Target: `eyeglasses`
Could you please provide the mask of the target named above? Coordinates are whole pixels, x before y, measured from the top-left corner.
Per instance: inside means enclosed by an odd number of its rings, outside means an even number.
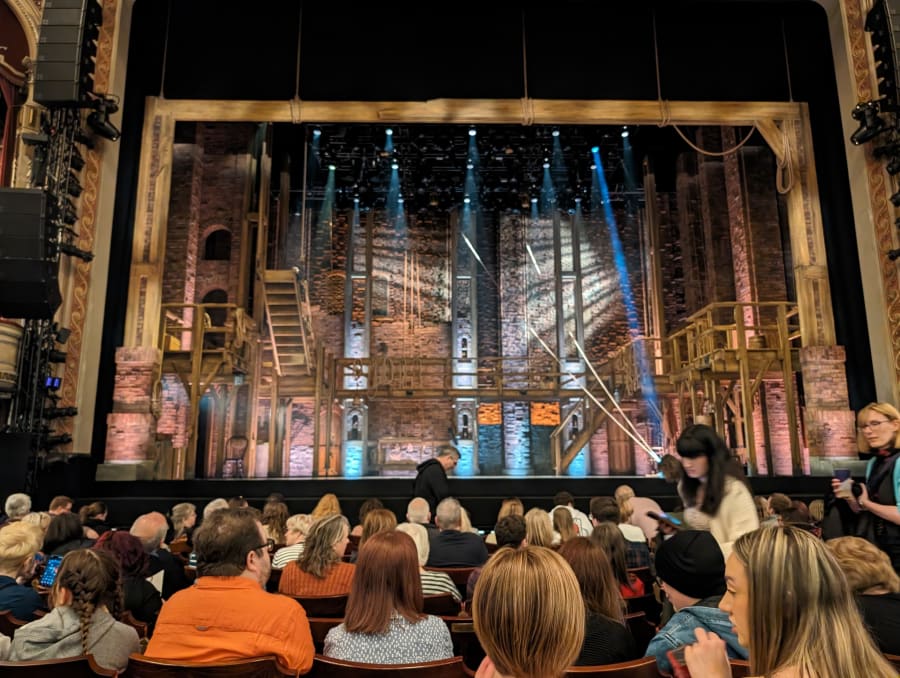
[[[252,549],[254,551],[262,549],[266,549],[270,554],[274,552],[275,546],[275,539],[270,538],[263,544]]]
[[[864,425],[859,428],[863,431],[870,429],[874,429],[878,427],[893,420],[882,420],[878,421],[871,421]]]

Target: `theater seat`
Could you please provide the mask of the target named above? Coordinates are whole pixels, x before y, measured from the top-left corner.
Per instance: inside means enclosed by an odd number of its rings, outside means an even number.
[[[462,599],[466,598],[467,591],[466,591],[468,580],[475,567],[445,567],[447,568],[425,566],[425,571],[445,572],[456,585],[461,595]]]
[[[746,678],[750,676],[750,667],[748,661],[744,660],[730,659],[730,663],[732,671],[732,678]]]
[[[463,665],[462,657],[454,657],[450,659],[412,664],[392,665],[383,665],[349,662],[316,655],[311,675],[317,678],[385,678],[389,676],[397,676],[431,678],[470,678],[475,674]]]
[[[348,596],[346,593],[339,595],[294,597],[295,600],[300,603],[309,617],[344,618]]]
[[[423,597],[424,603],[423,613],[439,616],[457,616],[460,612],[460,602],[455,599],[450,593],[429,595]]]
[[[117,671],[113,669],[108,669],[98,666],[91,655],[53,660],[45,660],[25,662],[0,662],[0,674],[5,678],[93,678],[97,676],[117,676]]]
[[[0,634],[13,637],[15,630],[29,622],[14,617],[10,610],[4,610],[0,612]]]
[[[139,654],[132,654],[129,658],[129,663],[121,678],[282,678],[286,676],[295,676],[296,672],[280,666],[274,656],[268,656],[208,664],[202,664],[187,662],[178,662],[149,658]]]
[[[588,666],[570,667],[566,673],[567,678],[583,678],[587,676],[601,676],[607,678],[660,678],[661,674],[658,670],[656,658],[651,656],[631,661],[600,666]]]

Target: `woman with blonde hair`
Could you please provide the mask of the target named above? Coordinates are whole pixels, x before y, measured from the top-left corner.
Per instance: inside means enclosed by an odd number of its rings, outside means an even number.
[[[304,549],[298,560],[290,562],[284,567],[279,583],[279,592],[293,596],[306,596],[339,595],[349,593],[355,570],[355,565],[341,561],[347,545],[350,528],[348,520],[343,515],[333,515],[314,522],[306,539]]]
[[[272,569],[281,570],[290,562],[298,559],[305,549],[305,541],[312,524],[312,518],[307,514],[295,514],[286,521],[285,546],[277,550],[272,559]]]
[[[526,532],[526,541],[528,545],[550,547],[554,542],[554,538],[553,529],[549,514],[541,508],[532,508],[525,514]]]
[[[169,544],[174,541],[184,541],[191,545],[191,536],[197,520],[197,509],[195,504],[188,502],[181,502],[172,507],[170,514],[172,526],[171,537],[167,540]]]
[[[864,483],[858,483],[859,497],[850,496],[844,497],[857,519],[855,534],[866,538],[887,553],[895,570],[900,570],[900,469],[897,465],[897,460],[900,455],[900,412],[890,403],[872,403],[861,409],[857,417],[858,445],[860,453],[871,455],[867,465]],[[831,480],[833,489],[837,492],[840,481],[836,478]]]
[[[564,543],[576,536],[576,528],[571,513],[565,510],[558,510],[553,512],[552,518],[554,531],[559,534],[559,542]]]
[[[428,532],[424,526],[418,523],[403,522],[397,526],[396,530],[404,533],[411,537],[416,548],[419,566],[419,575],[423,596],[449,594],[458,602],[461,598],[459,589],[446,572],[432,571],[424,569],[430,554],[430,543]]]
[[[502,500],[495,524],[500,522],[504,517],[511,515],[524,516],[524,506],[520,499],[516,497],[511,497]],[[496,533],[492,530],[485,538],[485,542],[489,544],[497,544]]]
[[[520,549],[502,549],[493,555],[485,565],[474,593],[472,608],[474,630],[487,656],[476,674],[477,678],[560,678],[579,655],[584,639],[585,608],[578,581],[571,568],[559,554],[549,549],[528,546]]]
[[[847,536],[829,540],[825,543],[847,578],[849,586],[856,596],[856,600],[866,624],[882,652],[894,655],[900,654],[900,578],[892,567],[888,555],[866,540],[858,537]]]
[[[327,517],[335,515],[342,515],[341,507],[338,499],[334,493],[327,493],[321,497],[311,514],[314,521]]]
[[[742,645],[749,648],[750,675],[778,678],[846,678],[853,676],[872,678],[896,678],[897,672],[878,650],[863,623],[846,578],[832,555],[822,542],[803,530],[790,527],[767,527],[743,535],[737,539],[726,564],[726,593],[718,606],[728,614]],[[686,648],[685,659],[691,675],[706,678],[731,678],[732,673],[725,650],[725,642],[714,635],[699,628],[696,632],[698,642]]]

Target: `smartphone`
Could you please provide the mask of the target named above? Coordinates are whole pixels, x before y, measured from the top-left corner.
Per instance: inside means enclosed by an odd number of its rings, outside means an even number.
[[[671,650],[667,651],[666,655],[670,662],[673,671],[671,671],[673,678],[691,678],[691,675],[685,663],[684,655],[685,645]]]
[[[41,576],[39,583],[42,587],[49,588],[53,586],[58,572],[58,570],[63,558],[62,556],[52,556],[48,558],[47,563]]]
[[[664,512],[657,513],[653,511],[647,511],[646,515],[651,518],[668,524],[677,529],[683,528],[683,524],[681,520]]]
[[[839,497],[848,498],[852,496],[852,489],[853,481],[851,477],[851,469],[838,468],[833,470],[833,476],[840,481],[840,483],[835,492],[835,496]]]

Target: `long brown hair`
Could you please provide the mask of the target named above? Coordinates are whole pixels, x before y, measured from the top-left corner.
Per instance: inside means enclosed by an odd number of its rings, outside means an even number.
[[[609,522],[602,522],[593,529],[590,540],[598,545],[608,558],[615,578],[620,583],[633,588],[629,581],[625,555],[626,545],[622,534],[617,525]]]
[[[347,603],[344,625],[348,632],[378,634],[388,631],[392,616],[396,613],[413,624],[425,618],[422,610],[424,605],[416,546],[410,536],[402,532],[392,530],[375,534],[360,548],[354,577]]]
[[[363,522],[363,529],[359,545],[360,547],[376,534],[396,529],[397,523],[396,516],[392,511],[382,508],[377,508],[369,511],[366,515]]]
[[[263,509],[261,522],[267,529],[270,537],[278,544],[283,544],[285,539],[285,534],[287,530],[287,521],[290,515],[287,505],[282,502],[267,502]]]
[[[66,554],[60,565],[56,580],[51,591],[51,600],[56,604],[60,599],[60,589],[65,589],[71,593],[70,605],[79,618],[83,654],[89,654],[88,637],[93,616],[97,609],[105,606],[115,619],[119,619],[124,609],[120,567],[113,555],[105,551],[99,550],[78,549]]]
[[[315,521],[311,527],[306,539],[304,550],[298,560],[298,565],[302,571],[306,572],[320,579],[324,579],[333,566],[340,561],[341,557],[335,551],[335,544],[349,533],[349,523],[345,517],[338,514]]]
[[[623,624],[625,603],[622,597],[608,558],[600,546],[586,537],[575,537],[561,544],[558,552],[571,566],[578,581],[587,611],[597,615],[602,615]]]
[[[571,539],[576,535],[574,523],[571,513],[565,508],[559,508],[553,512],[553,528],[559,533],[561,542],[563,543]]]

